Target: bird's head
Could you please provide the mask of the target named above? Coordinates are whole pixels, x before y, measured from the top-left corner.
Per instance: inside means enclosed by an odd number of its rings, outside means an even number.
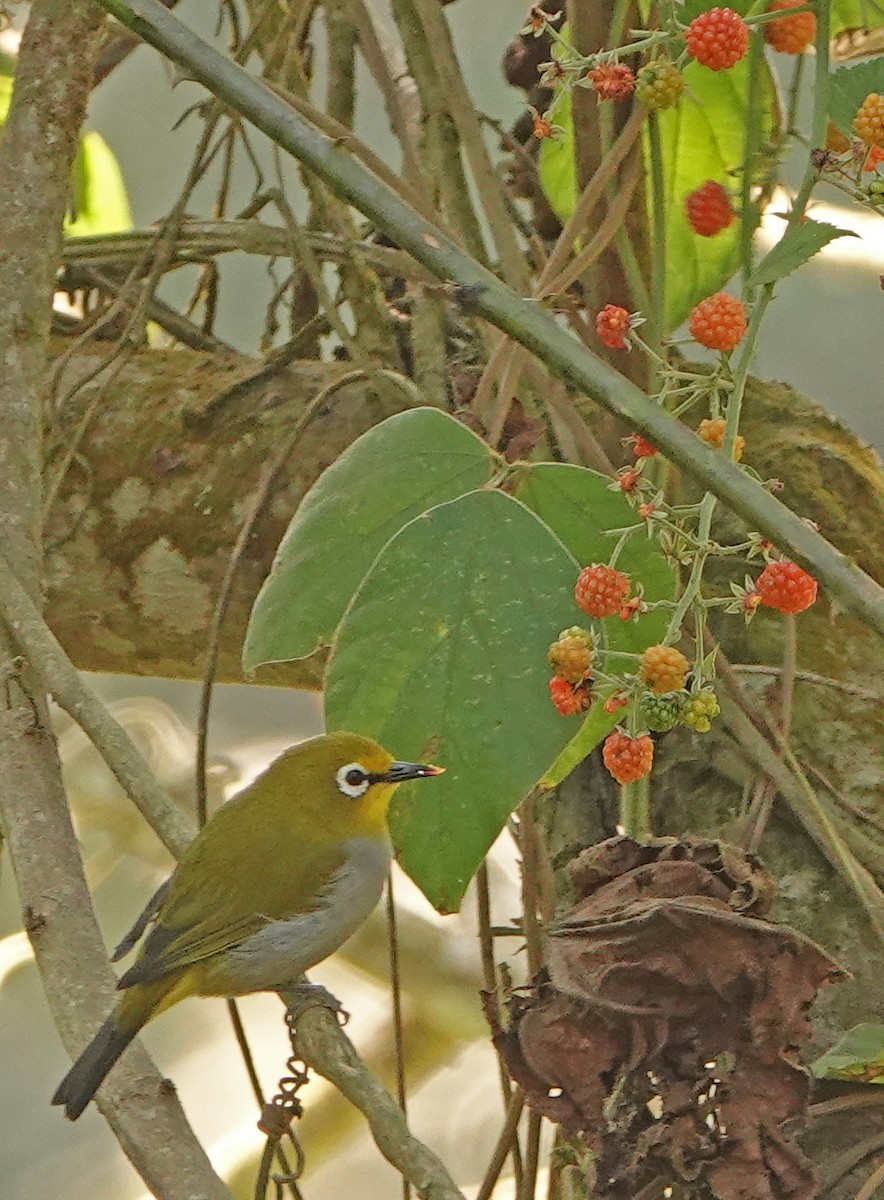
[[[389,804],[396,787],[408,780],[443,774],[444,768],[395,760],[389,752],[370,738],[346,732],[338,732],[312,738],[288,750],[268,768],[265,777],[269,791],[286,793],[295,800],[298,814],[309,821],[314,835],[337,839],[342,837],[383,836]]]

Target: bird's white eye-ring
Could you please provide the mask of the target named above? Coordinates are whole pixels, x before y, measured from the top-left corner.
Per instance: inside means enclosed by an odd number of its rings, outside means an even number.
[[[370,784],[369,775],[359,763],[350,763],[341,767],[336,774],[336,783],[341,793],[353,799],[358,798],[365,794]]]

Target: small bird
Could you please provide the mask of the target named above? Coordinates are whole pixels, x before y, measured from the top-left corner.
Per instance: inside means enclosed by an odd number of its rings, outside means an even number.
[[[375,741],[359,735],[342,732],[312,738],[284,752],[250,785],[216,811],[185,852],[171,877],[160,887],[111,958],[116,962],[130,951],[151,924],[137,958],[116,984],[124,995],[58,1087],[52,1099],[72,1121],[79,1117],[122,1052],[148,1021],[189,995],[230,997],[296,987],[303,973],[334,952],[367,918],[379,900],[392,858],[386,822],[389,803],[397,786],[407,780],[442,774],[444,768],[397,761]]]

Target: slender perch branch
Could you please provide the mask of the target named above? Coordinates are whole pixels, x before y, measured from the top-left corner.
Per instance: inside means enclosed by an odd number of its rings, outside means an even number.
[[[656,445],[664,454],[757,530],[803,564],[845,608],[884,634],[884,590],[755,481],[696,438],[695,434],[647,398],[642,391],[579,344],[548,312],[517,294],[455,246],[439,229],[425,221],[335,142],[318,131],[240,67],[202,41],[156,0],[97,0],[104,8],[159,50],[309,168],[439,278],[480,287],[476,310],[540,358],[550,370],[588,395]]]
[[[393,1098],[366,1069],[350,1040],[340,1027],[336,1016],[327,1008],[316,1006],[306,1008],[297,1018],[297,1045],[304,1062],[329,1081],[365,1116],[376,1144],[383,1155],[416,1189],[425,1200],[465,1200],[441,1160],[411,1134],[402,1110]],[[297,993],[290,997],[283,993],[282,998],[285,1004],[300,1002]]]

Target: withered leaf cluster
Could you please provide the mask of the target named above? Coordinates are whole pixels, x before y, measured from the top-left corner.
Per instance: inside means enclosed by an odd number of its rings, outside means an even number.
[[[659,838],[644,846],[621,836],[587,849],[570,866],[579,901],[550,932],[548,964],[527,995],[515,995],[510,1002],[510,1024],[495,1040],[532,1106],[583,1139],[594,1153],[597,1170],[594,1195],[629,1198],[654,1181],[726,1200],[810,1200],[816,1191],[813,1168],[790,1134],[807,1104],[808,1078],[800,1066],[800,1051],[809,1034],[808,1010],[821,984],[843,977],[843,972],[820,947],[794,931],[767,919],[776,889],[755,858],[715,840]]]

